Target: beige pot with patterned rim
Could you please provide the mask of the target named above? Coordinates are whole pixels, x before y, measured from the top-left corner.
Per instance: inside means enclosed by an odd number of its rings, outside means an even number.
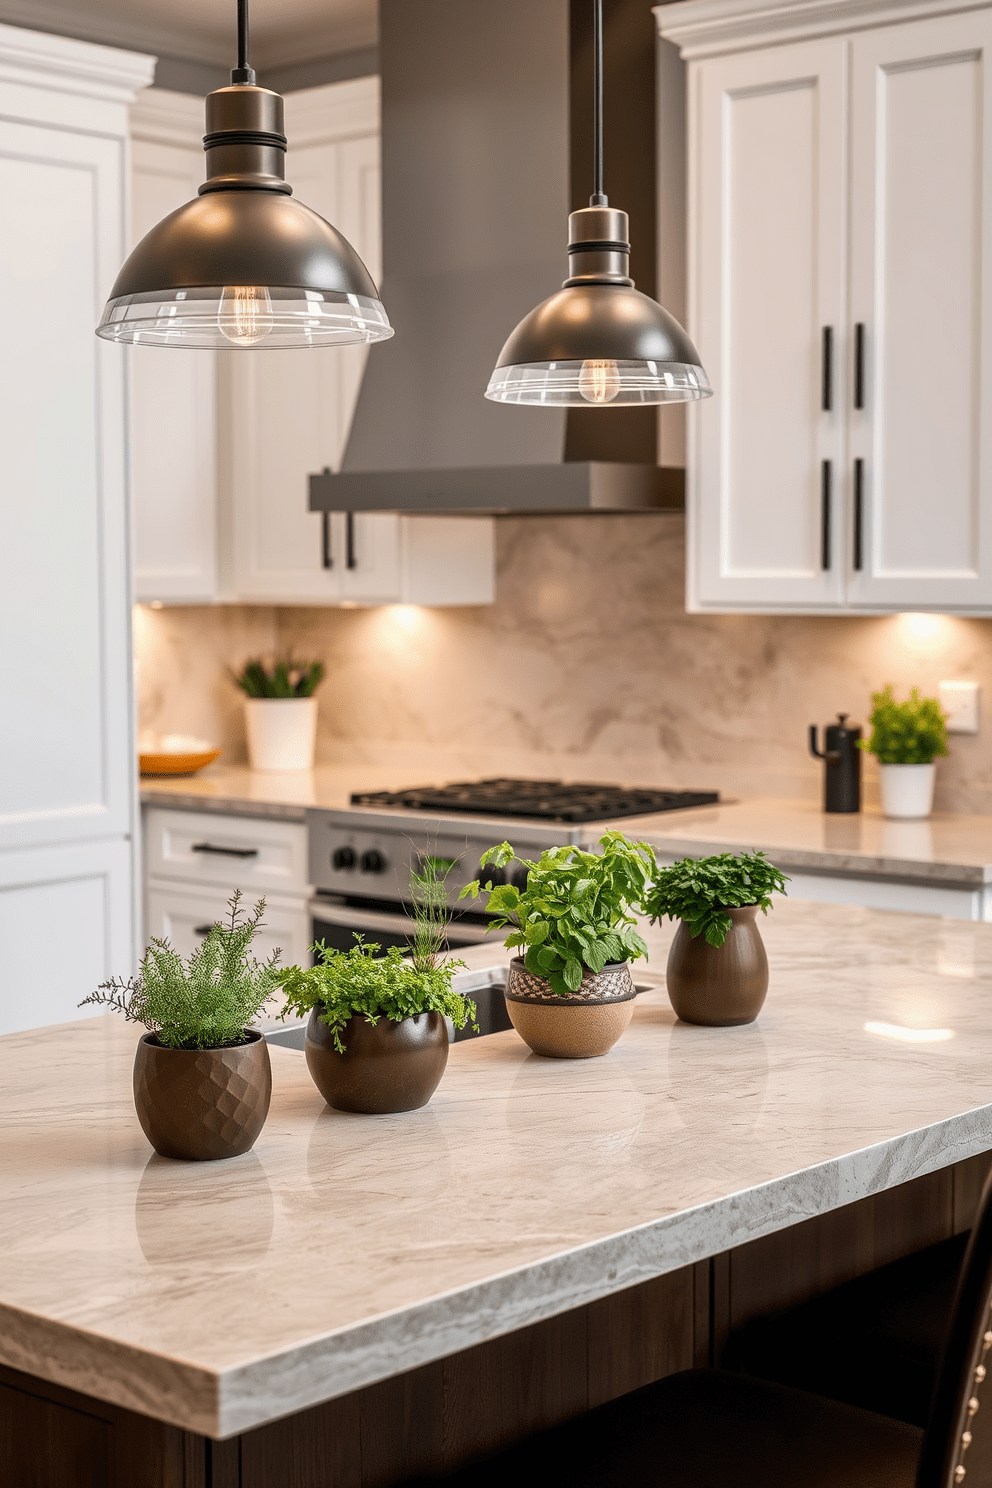
[[[515,1029],[534,1052],[545,1057],[562,1058],[587,1058],[602,1056],[613,1046],[631,1021],[636,994],[627,963],[609,964],[599,974],[586,970],[578,991],[565,997],[555,994],[546,980],[527,971],[522,958],[513,958],[505,993],[508,1014]]]

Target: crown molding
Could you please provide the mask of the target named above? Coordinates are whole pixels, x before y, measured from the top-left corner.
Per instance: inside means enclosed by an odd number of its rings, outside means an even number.
[[[159,54],[175,54],[178,40],[182,40],[182,52],[195,60],[230,67],[230,47],[219,36],[216,41],[177,34],[177,28],[154,24],[134,13],[133,7],[119,6],[116,15],[101,14],[77,5],[60,3],[56,0],[0,0],[0,24],[9,23],[68,38],[78,38],[95,45]]]
[[[156,57],[0,23],[0,81],[71,92],[121,103],[130,103],[139,90],[149,86],[154,76]]]
[[[137,97],[130,111],[130,133],[132,139],[148,143],[189,148],[201,148],[205,126],[203,97],[151,87],[142,91]]]
[[[682,0],[676,4],[654,6],[659,36],[676,45],[685,59],[694,59],[866,29],[942,15],[992,8],[991,0]]]
[[[285,98],[286,128],[291,147],[309,145],[378,133],[380,126],[380,79],[374,76],[366,76],[287,94]]]

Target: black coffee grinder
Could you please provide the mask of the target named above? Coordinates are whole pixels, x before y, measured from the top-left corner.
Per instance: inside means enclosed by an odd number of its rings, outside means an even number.
[[[817,725],[810,726],[809,736],[811,754],[825,761],[824,790],[824,811],[828,813],[858,813],[861,808],[861,751],[858,746],[862,731],[860,726],[846,726],[847,714],[840,713],[837,723],[828,725],[825,730],[825,751],[821,752],[817,746]]]

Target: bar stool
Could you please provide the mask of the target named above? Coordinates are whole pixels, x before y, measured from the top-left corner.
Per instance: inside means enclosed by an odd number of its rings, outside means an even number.
[[[926,1432],[914,1425],[781,1384],[721,1370],[690,1370],[661,1380],[440,1479],[452,1488],[493,1488],[536,1481],[573,1488],[828,1488],[967,1488],[970,1483],[988,1484],[992,1452],[992,1388],[986,1385],[987,1370],[992,1367],[992,1182],[990,1178],[965,1252]],[[819,1339],[813,1331],[805,1341],[809,1357],[815,1356]]]

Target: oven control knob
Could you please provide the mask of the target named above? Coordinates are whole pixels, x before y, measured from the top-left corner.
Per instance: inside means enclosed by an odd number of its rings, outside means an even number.
[[[382,853],[374,849],[370,849],[363,854],[360,861],[361,872],[376,874],[381,874],[386,870],[387,864],[386,860]]]
[[[522,866],[515,869],[512,874],[511,883],[522,892],[526,890],[528,882],[529,870]]]
[[[353,847],[345,846],[336,849],[333,853],[331,861],[333,869],[338,871],[354,869],[356,861],[356,857]]]
[[[483,867],[480,865],[479,877],[483,885],[489,881],[495,886],[506,884],[507,880],[506,870],[503,868],[492,866]]]

